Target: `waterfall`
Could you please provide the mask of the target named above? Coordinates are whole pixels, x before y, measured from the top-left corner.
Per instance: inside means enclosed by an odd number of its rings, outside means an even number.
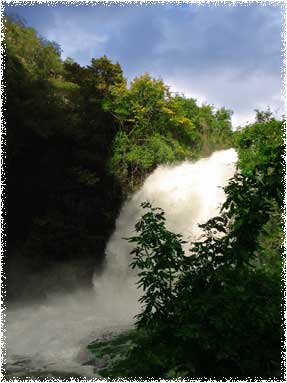
[[[131,245],[124,238],[135,234],[134,226],[143,213],[140,203],[147,200],[157,207],[161,207],[166,213],[167,228],[174,232],[183,234],[184,238],[190,242],[201,233],[197,225],[218,214],[225,197],[222,187],[227,185],[228,181],[234,174],[237,155],[234,149],[215,152],[208,158],[200,160],[194,163],[187,161],[174,166],[163,165],[158,167],[146,180],[141,188],[125,202],[118,217],[115,230],[106,247],[106,263],[102,275],[95,274],[93,280],[94,290],[80,289],[69,294],[52,294],[47,300],[26,306],[18,304],[7,309],[7,323],[6,344],[8,366],[22,361],[40,369],[57,369],[80,372],[79,367],[85,358],[84,347],[96,337],[108,331],[123,329],[132,324],[133,317],[139,310],[138,301],[139,293],[135,286],[136,275],[129,269]],[[188,243],[185,250],[188,256]]]

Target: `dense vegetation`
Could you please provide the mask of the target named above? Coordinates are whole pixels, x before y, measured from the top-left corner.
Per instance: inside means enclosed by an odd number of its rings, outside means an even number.
[[[5,87],[6,155],[6,263],[15,265],[14,253],[16,249],[39,268],[73,257],[101,257],[108,237],[112,230],[121,202],[128,192],[133,191],[158,164],[175,162],[186,158],[195,159],[209,154],[214,150],[235,146],[239,154],[238,172],[226,189],[227,199],[219,216],[202,225],[204,236],[191,246],[191,257],[183,256],[181,236],[165,229],[164,212],[145,203],[146,212],[136,227],[138,235],[130,239],[135,245],[132,266],[140,270],[139,285],[144,290],[142,298],[143,311],[137,316],[136,330],[106,343],[92,345],[91,350],[101,357],[106,352],[115,356],[112,364],[102,371],[104,376],[145,377],[253,377],[272,378],[280,376],[281,310],[282,231],[281,222],[281,208],[283,196],[282,173],[282,121],[276,121],[269,112],[257,112],[257,122],[233,134],[231,130],[231,111],[197,104],[195,100],[171,92],[161,79],[154,79],[147,73],[128,84],[118,63],[114,64],[107,57],[93,58],[89,66],[82,67],[71,59],[62,60],[59,45],[41,39],[33,29],[25,26],[22,21],[5,18]]]
[[[221,215],[213,218],[201,226],[204,232],[203,237],[191,245],[190,257],[185,257],[182,248],[183,241],[181,235],[166,230],[164,212],[159,208],[154,208],[147,202],[142,205],[148,209],[136,226],[137,235],[128,240],[135,244],[131,266],[139,270],[139,287],[143,289],[141,301],[144,310],[137,316],[136,330],[112,340],[108,348],[104,343],[91,345],[91,349],[99,357],[108,352],[111,356],[110,364],[100,372],[105,376],[172,378],[182,377],[197,378],[247,377],[281,378],[280,348],[283,337],[281,314],[282,296],[281,292],[282,254],[282,244],[283,232],[280,220],[280,208],[283,200],[282,165],[283,146],[282,137],[282,123],[269,116],[264,122],[257,118],[257,122],[236,133],[235,143],[239,153],[239,170],[226,188],[227,199],[222,208]]]
[[[119,123],[119,129],[113,143],[113,153],[110,164],[112,172],[116,174],[124,183],[134,185],[141,180],[160,163],[168,163],[189,158],[196,158],[209,155],[214,150],[230,146],[231,140],[231,124],[230,120],[231,112],[224,109],[214,110],[212,106],[208,105],[197,106],[195,99],[187,99],[179,95],[172,95],[168,87],[159,79],[152,79],[147,73],[140,77],[133,80],[128,88],[125,83],[112,86],[108,95],[104,101],[103,107],[112,113]]]
[[[20,252],[24,258],[32,260],[36,268],[72,257],[101,257],[108,237],[112,230],[119,207],[126,193],[138,187],[143,180],[158,164],[206,155],[215,149],[229,146],[231,137],[230,111],[223,109],[216,110],[210,105],[198,106],[195,100],[172,94],[162,80],[152,78],[147,74],[135,79],[128,85],[119,63],[114,64],[106,57],[92,59],[89,66],[82,67],[71,59],[61,60],[61,50],[57,44],[40,38],[34,30],[25,26],[21,20],[5,18],[5,68],[4,73],[6,101],[5,105],[6,137],[6,205],[7,263],[13,262],[14,252]]]

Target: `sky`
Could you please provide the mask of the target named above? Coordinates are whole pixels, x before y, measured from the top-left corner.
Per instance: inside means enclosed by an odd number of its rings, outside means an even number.
[[[153,77],[159,77],[170,86],[171,91],[182,93],[188,97],[196,98],[199,105],[204,102],[211,104],[216,108],[224,107],[233,110],[232,122],[234,127],[253,121],[255,116],[254,109],[265,110],[269,106],[277,118],[284,113],[282,70],[281,36],[283,25],[282,3],[253,3],[249,5],[240,3],[221,5],[187,3],[179,4],[117,4],[110,2],[109,6],[102,4],[82,5],[78,3],[63,5],[59,3],[53,6],[46,3],[30,5],[11,3],[5,4],[5,13],[20,16],[43,37],[56,42],[61,46],[63,59],[70,57],[83,66],[89,65],[91,58],[105,55],[113,61],[121,64],[126,78],[130,81],[148,71]]]

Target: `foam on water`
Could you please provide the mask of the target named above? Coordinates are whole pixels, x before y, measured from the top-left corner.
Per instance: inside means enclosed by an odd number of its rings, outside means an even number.
[[[131,245],[122,238],[134,235],[134,226],[143,213],[139,203],[149,200],[154,206],[164,208],[166,215],[168,229],[181,234],[190,241],[200,234],[198,223],[202,223],[217,214],[225,198],[222,188],[234,174],[237,157],[234,149],[216,152],[208,158],[192,163],[187,161],[175,166],[159,166],[146,180],[142,188],[126,201],[116,222],[116,228],[107,245],[106,252],[106,265],[103,273],[93,277],[94,290],[82,289],[64,294],[52,294],[44,301],[28,305],[17,304],[7,309],[6,345],[8,366],[26,358],[31,365],[38,368],[80,372],[80,365],[86,359],[85,346],[96,337],[108,331],[116,331],[132,325],[133,317],[139,310],[138,299],[139,293],[135,287],[136,276],[129,269]],[[89,372],[88,367],[82,367],[87,376]],[[188,244],[185,251],[188,252]]]

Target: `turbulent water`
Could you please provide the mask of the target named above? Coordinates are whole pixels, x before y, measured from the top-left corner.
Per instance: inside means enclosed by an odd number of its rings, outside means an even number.
[[[234,174],[237,157],[235,150],[231,149],[214,153],[211,157],[192,163],[187,161],[175,166],[160,166],[147,178],[141,189],[126,201],[117,220],[115,231],[107,244],[105,269],[101,275],[95,274],[93,280],[94,289],[79,289],[68,294],[53,293],[44,300],[28,305],[19,303],[8,306],[6,325],[6,348],[8,369],[27,367],[45,371],[58,370],[69,372],[76,371],[85,376],[91,376],[91,367],[82,365],[87,359],[85,347],[89,342],[105,333],[116,331],[126,328],[132,324],[133,316],[140,310],[137,302],[139,293],[135,287],[135,276],[128,267],[130,260],[129,253],[131,249],[129,243],[122,238],[134,234],[134,226],[144,211],[140,208],[140,202],[148,200],[155,206],[163,208],[166,213],[168,229],[183,235],[189,242],[200,234],[198,224],[217,214],[221,205],[225,198],[222,188]]]

